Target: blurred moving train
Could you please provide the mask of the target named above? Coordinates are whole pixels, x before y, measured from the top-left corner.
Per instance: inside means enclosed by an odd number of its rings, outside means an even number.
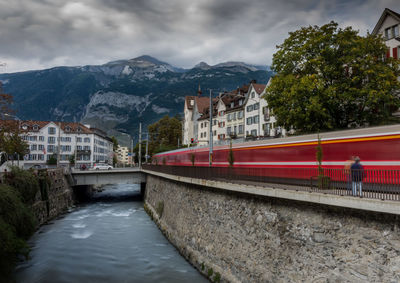
[[[323,155],[322,168],[343,169],[344,163],[352,156],[359,156],[365,169],[400,170],[400,124],[387,126],[356,129],[323,133],[319,133]],[[232,148],[234,159],[233,168],[316,168],[318,164],[316,158],[316,152],[318,144],[318,134],[278,138],[233,144]],[[161,165],[190,166],[209,166],[209,147],[191,147],[157,154],[153,156],[152,163]],[[214,146],[212,162],[212,167],[229,167],[229,159],[230,145]]]

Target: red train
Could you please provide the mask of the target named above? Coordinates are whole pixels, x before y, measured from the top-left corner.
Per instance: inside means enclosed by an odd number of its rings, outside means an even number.
[[[330,132],[320,134],[323,157],[322,168],[343,168],[345,161],[352,156],[359,156],[365,169],[400,170],[400,125],[393,125],[389,126],[376,127]],[[318,166],[316,159],[316,150],[318,143],[318,134],[279,138],[242,143],[232,145],[234,160],[233,167],[270,168],[314,168]],[[209,166],[209,147],[193,147],[161,153],[153,156],[152,163],[156,164],[186,166]],[[230,145],[223,146],[214,146],[212,167],[228,167]]]

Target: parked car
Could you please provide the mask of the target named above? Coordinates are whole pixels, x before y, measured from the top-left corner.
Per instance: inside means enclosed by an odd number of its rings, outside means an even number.
[[[95,165],[94,163],[93,169],[96,170],[112,170],[113,168],[114,167],[108,164],[102,163],[96,163]]]

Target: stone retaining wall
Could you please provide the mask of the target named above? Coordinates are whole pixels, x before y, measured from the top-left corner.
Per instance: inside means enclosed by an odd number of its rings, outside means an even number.
[[[47,170],[50,183],[48,187],[48,201],[41,200],[42,198],[40,190],[36,198],[37,200],[33,206],[33,210],[36,217],[39,223],[37,224],[41,225],[64,212],[66,212],[68,208],[72,206],[74,202],[73,199],[73,190],[69,185],[65,177],[63,169],[51,169]]]
[[[148,174],[145,198],[145,208],[166,236],[193,265],[214,282],[400,282],[400,235],[398,229],[399,220],[394,215],[371,213],[266,197],[256,197],[245,194],[235,193],[172,181]]]

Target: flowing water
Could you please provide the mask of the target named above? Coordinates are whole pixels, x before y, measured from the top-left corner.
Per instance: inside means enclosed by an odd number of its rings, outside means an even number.
[[[94,201],[77,207],[67,214],[42,227],[29,241],[31,247],[30,260],[22,262],[16,268],[16,281],[23,283],[36,282],[44,283],[49,282],[53,283],[64,282],[83,283],[94,282],[98,283],[105,282],[208,282],[195,268],[191,266],[165,238],[143,209],[143,203],[140,199],[140,190],[138,185],[114,185],[106,186],[104,191],[94,196]]]

